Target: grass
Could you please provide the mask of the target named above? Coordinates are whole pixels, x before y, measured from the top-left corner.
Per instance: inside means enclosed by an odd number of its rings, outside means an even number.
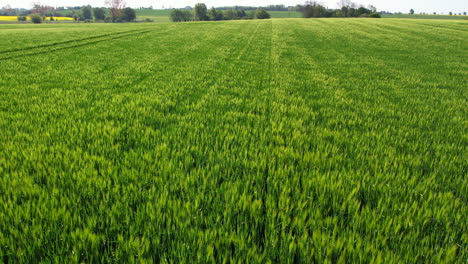
[[[466,21],[375,19],[276,19],[268,20],[156,24],[0,25],[1,39],[9,41],[0,43],[0,256],[4,262],[33,263],[37,262],[78,263],[115,262],[234,263],[333,263],[465,263],[468,257],[466,150],[467,102]],[[29,33],[35,42],[24,42]]]
[[[458,19],[460,20],[467,19],[467,16],[459,15],[421,15],[413,14],[415,15],[405,14],[394,14],[390,15],[382,15],[382,18],[396,18],[415,19]]]

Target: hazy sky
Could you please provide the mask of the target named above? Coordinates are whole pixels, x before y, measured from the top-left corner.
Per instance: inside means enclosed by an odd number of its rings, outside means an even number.
[[[450,11],[458,13],[468,11],[468,0],[378,0],[354,0],[353,2],[365,5],[371,4],[375,6],[380,10],[384,10],[394,12],[408,12],[410,8],[415,9],[416,13],[423,12],[439,12],[447,13]],[[209,6],[230,6],[237,5],[260,6],[272,4],[297,5],[302,3],[306,0],[243,0],[126,0],[128,6],[135,7],[145,7],[152,6],[155,8],[160,8],[163,6],[166,8],[172,7],[174,8],[183,7],[188,5],[193,6],[195,3],[202,2]],[[23,7],[30,8],[32,2],[39,2],[42,4],[53,6],[79,6],[87,4],[94,6],[104,6],[105,0],[0,0],[0,7],[9,4],[14,7]],[[321,3],[330,8],[336,7],[337,0],[322,0]]]

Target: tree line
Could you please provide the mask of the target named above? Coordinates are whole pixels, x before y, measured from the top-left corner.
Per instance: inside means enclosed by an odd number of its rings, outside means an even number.
[[[89,22],[94,21],[117,22],[128,22],[135,21],[136,17],[136,13],[134,9],[125,6],[125,2],[122,0],[109,0],[105,3],[110,7],[106,8],[100,7],[93,8],[89,5],[83,6],[79,9],[75,9],[69,13],[65,15],[61,12],[66,9],[57,9],[53,7],[36,3],[33,4],[33,8],[30,10],[26,10],[22,9],[18,16],[18,21],[26,21],[28,15],[33,23],[42,23],[46,17],[50,17],[50,21],[54,21],[54,17],[71,17],[76,21],[82,21]],[[13,13],[13,9],[5,7],[1,9],[5,9],[9,13]]]
[[[199,3],[194,6],[193,10],[185,9],[175,9],[171,12],[170,17],[173,22],[203,21],[210,21],[231,20],[254,19],[268,19],[271,17],[269,13],[263,9],[258,9],[250,11],[246,11],[242,9],[233,9],[221,10],[214,7],[210,9],[203,3]]]
[[[303,5],[298,7],[298,9],[302,14],[304,18],[309,18],[332,17],[367,17],[380,18],[380,15],[375,7],[371,5],[367,7],[362,6],[348,0],[342,0],[338,3],[340,8],[334,9],[329,9],[325,7],[319,3],[315,1],[308,1]]]

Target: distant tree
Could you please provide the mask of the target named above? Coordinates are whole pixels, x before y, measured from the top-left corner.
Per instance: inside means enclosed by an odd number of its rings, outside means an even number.
[[[98,20],[104,20],[105,18],[105,12],[104,8],[94,8],[93,10],[95,19]]]
[[[193,19],[193,15],[191,11],[187,10],[182,10],[174,9],[170,14],[171,21],[176,22],[183,22],[192,21]]]
[[[323,6],[317,2],[315,1],[309,1],[305,3],[305,4],[301,9],[304,18],[311,18],[328,17],[333,15]],[[350,13],[348,11],[350,10],[346,9],[346,13]],[[344,13],[343,10],[342,13]]]
[[[89,6],[83,6],[81,10],[82,14],[82,18],[86,20],[87,19],[91,19],[93,18],[92,14],[92,10],[91,6],[87,5]]]
[[[436,12],[433,12],[433,15],[436,15]]]
[[[133,21],[136,19],[136,15],[135,11],[132,8],[128,7],[124,9],[123,14],[123,20],[127,21],[128,22]]]
[[[333,17],[343,17],[343,14],[341,10],[337,10],[333,13]]]
[[[360,16],[364,15],[368,15],[373,12],[371,10],[364,7],[359,7],[356,12],[357,12],[357,15]]]
[[[410,14],[413,15],[415,11],[413,10],[415,9],[410,9]]]
[[[10,16],[14,14],[15,13],[12,7],[8,4],[6,6],[2,7],[0,14],[1,15]]]
[[[373,18],[381,18],[381,15],[378,13],[374,12],[368,15],[370,16],[368,17]]]
[[[338,3],[338,7],[340,8],[342,13],[344,17],[357,16],[356,14],[352,14],[355,12],[353,12],[356,7],[356,4],[349,0],[340,0]]]
[[[124,0],[106,0],[106,5],[110,6],[109,7],[109,11],[111,19],[115,22],[117,20],[122,18],[123,14],[123,9],[125,8],[126,4]]]
[[[271,17],[270,14],[263,9],[258,9],[255,14],[255,18],[260,19],[269,19]]]
[[[466,17],[467,13],[468,12],[463,12],[463,16],[464,14]]]
[[[18,16],[17,19],[19,21],[27,21],[27,17],[25,16]]]
[[[42,23],[43,20],[41,15],[36,13],[33,14],[32,13],[30,17],[32,22],[36,24],[38,24]]]
[[[236,12],[235,14],[234,10],[230,9],[226,10],[225,10],[223,14],[224,18],[224,19],[228,20],[232,20],[236,19]]]
[[[245,18],[247,14],[246,13],[243,9],[239,9],[235,10],[236,19],[241,19]]]
[[[210,21],[216,21],[223,20],[224,18],[223,13],[220,11],[216,10],[216,8],[212,7],[208,12],[208,16]]]
[[[450,17],[452,15],[454,14],[451,12],[449,12]]]
[[[203,3],[197,3],[194,8],[194,16],[196,21],[205,21],[209,20],[207,13],[207,8],[205,4]]]

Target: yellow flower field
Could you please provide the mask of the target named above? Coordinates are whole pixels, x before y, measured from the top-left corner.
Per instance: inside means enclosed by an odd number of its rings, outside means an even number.
[[[18,17],[16,16],[0,16],[0,21],[18,21]],[[75,19],[68,17],[53,17],[55,21],[72,21]],[[46,20],[49,21],[50,21],[50,17],[47,17]],[[30,21],[30,17],[28,15],[27,20]]]

